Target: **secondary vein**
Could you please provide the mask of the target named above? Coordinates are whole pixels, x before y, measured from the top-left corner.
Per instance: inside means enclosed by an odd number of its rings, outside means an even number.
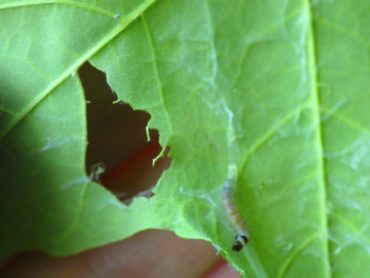
[[[98,7],[82,3],[74,2],[76,1],[62,0],[57,1],[55,0],[49,0],[51,1],[46,1],[42,2],[38,1],[17,2],[2,4],[0,4],[0,11],[30,7],[40,6],[45,5],[61,5],[72,6],[77,8],[84,9],[88,11],[93,12],[107,16],[112,17],[114,14],[108,11]]]

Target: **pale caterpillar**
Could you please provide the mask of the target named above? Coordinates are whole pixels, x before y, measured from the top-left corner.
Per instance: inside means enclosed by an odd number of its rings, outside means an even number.
[[[232,250],[236,251],[240,251],[247,244],[249,240],[249,234],[246,227],[244,222],[234,202],[233,189],[235,183],[236,175],[236,165],[230,165],[229,167],[228,176],[223,188],[223,200],[226,211],[229,219],[233,224],[235,228],[237,233],[234,241],[232,246]]]

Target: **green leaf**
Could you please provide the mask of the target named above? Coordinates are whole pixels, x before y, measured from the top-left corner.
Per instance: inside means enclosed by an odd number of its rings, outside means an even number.
[[[211,241],[242,274],[251,277],[365,277],[370,271],[369,258],[370,184],[368,175],[370,164],[369,116],[370,88],[369,30],[370,5],[367,1],[329,0],[307,1],[207,0],[109,1],[3,1],[0,5],[0,152],[1,159],[0,226],[1,255],[23,250],[38,249],[59,255],[65,255],[127,237],[143,229],[162,228],[173,230],[181,236]],[[86,60],[106,73],[109,83],[120,99],[152,114],[149,126],[160,130],[160,144],[171,146],[172,165],[157,184],[154,199],[138,198],[128,207],[120,203],[112,194],[93,182],[84,172],[86,141],[85,104],[79,78],[75,73]],[[223,186],[228,177],[227,168],[236,164],[235,203],[251,234],[250,244],[239,253],[230,250],[236,228],[228,217],[222,199]]]

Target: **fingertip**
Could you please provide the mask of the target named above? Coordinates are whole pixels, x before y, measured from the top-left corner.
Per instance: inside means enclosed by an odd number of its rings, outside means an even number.
[[[226,278],[224,277],[231,278],[240,278],[240,275],[231,267],[224,261],[222,261],[216,265],[213,269],[204,276],[202,277],[205,278]]]

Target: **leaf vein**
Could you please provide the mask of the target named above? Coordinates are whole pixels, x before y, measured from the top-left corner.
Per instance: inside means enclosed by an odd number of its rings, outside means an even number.
[[[84,188],[80,189],[83,191],[81,193],[80,204],[77,210],[75,219],[74,220],[71,225],[64,234],[57,238],[56,241],[60,241],[65,240],[68,236],[72,234],[73,230],[74,230],[77,228],[81,218],[83,210],[85,206],[87,194],[88,189],[91,184],[87,183],[82,184],[84,185],[80,185]]]
[[[279,278],[286,277],[286,274],[289,268],[292,264],[295,259],[298,258],[301,253],[317,238],[318,238],[318,234],[314,234],[306,240],[292,252],[291,252],[289,257],[283,262],[281,267],[278,273],[277,277]]]
[[[341,27],[335,24],[335,23],[323,18],[320,18],[319,20],[322,25],[327,27],[329,29],[338,33],[342,35],[345,35],[357,42],[362,46],[365,48],[370,49],[370,45],[369,42],[363,39],[357,34],[348,29],[344,28]]]
[[[255,43],[259,41],[257,40],[254,41],[252,41],[246,46],[244,48],[238,63],[236,69],[235,73],[232,79],[232,88],[234,88],[242,76],[243,72],[242,73],[242,68],[243,64],[247,61],[250,44],[251,45]],[[283,21],[278,21],[276,22],[260,32],[260,36],[261,38],[266,37],[278,29],[284,24],[286,24],[298,14],[302,11],[298,9],[294,11],[287,15]],[[251,83],[251,80],[248,80],[249,83]],[[281,71],[281,69],[278,70]]]
[[[370,134],[370,129],[367,128],[363,126],[359,123],[349,118],[348,118],[342,114],[337,112],[334,112],[324,108],[321,108],[321,111],[327,114],[328,117],[331,117],[336,119],[341,122],[346,124],[351,127],[360,131]]]
[[[94,6],[82,3],[75,2],[75,1],[62,0],[56,1],[57,0],[52,0],[50,1],[42,1],[44,2],[37,1],[17,2],[2,4],[0,4],[0,11],[2,11],[10,9],[22,8],[40,6],[52,5],[54,4],[61,5],[70,6],[86,10],[90,12],[92,12],[110,17],[113,17],[114,15],[113,13],[101,8]]]
[[[304,1],[308,26],[306,37],[306,52],[308,63],[308,72],[311,82],[310,87],[312,92],[313,114],[315,120],[316,130],[317,151],[318,161],[318,173],[320,180],[318,196],[319,200],[319,209],[321,212],[321,224],[323,228],[323,234],[324,238],[323,243],[324,260],[323,261],[324,272],[328,278],[331,276],[330,250],[329,233],[329,219],[326,212],[328,198],[326,189],[327,183],[327,177],[324,152],[322,122],[320,110],[320,94],[318,78],[317,65],[316,40],[314,32],[314,27],[315,29],[313,18],[312,4],[310,0]]]
[[[240,169],[244,169],[249,160],[250,156],[269,141],[279,130],[281,128],[286,124],[298,114],[302,112],[305,108],[306,108],[307,104],[306,102],[305,104],[298,108],[297,108],[283,116],[281,120],[274,125],[273,125],[271,129],[264,133],[257,142],[253,145],[251,147],[247,152],[242,161]]]
[[[365,241],[368,246],[370,246],[370,239],[365,233],[361,231],[361,229],[357,227],[357,226],[347,219],[340,215],[333,213],[330,214],[339,221],[349,229],[356,233],[357,234]]]
[[[170,119],[166,102],[165,95],[163,89],[163,85],[161,80],[159,71],[158,66],[158,60],[154,44],[153,37],[151,33],[146,19],[143,13],[141,16],[142,22],[148,42],[150,49],[151,54],[153,58],[153,67],[155,75],[157,82],[159,92],[159,96],[164,109],[163,109],[166,116],[166,120],[167,120],[170,131],[174,130],[173,129]]]

